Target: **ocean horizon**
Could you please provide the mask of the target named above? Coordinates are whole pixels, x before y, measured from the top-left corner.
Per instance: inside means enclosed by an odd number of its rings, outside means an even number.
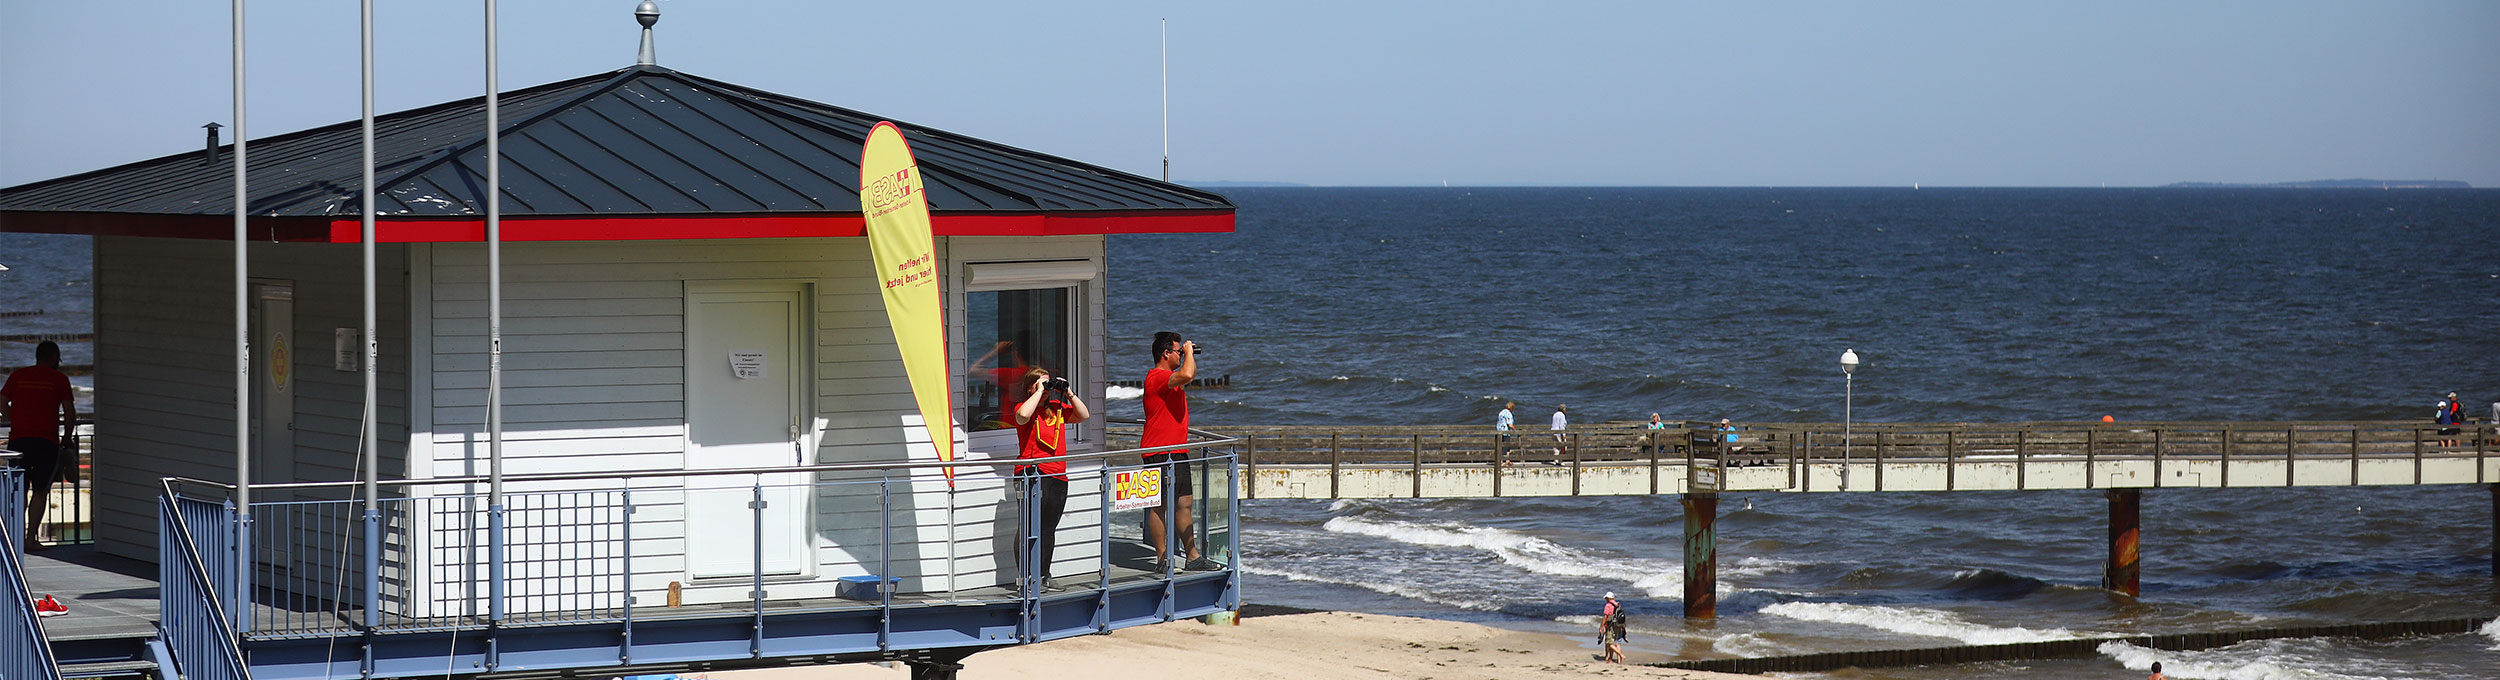
[[[1640,419],[1840,422],[1845,405],[1866,422],[2422,420],[2449,390],[2480,404],[2500,400],[2500,324],[2475,302],[2499,295],[2500,192],[2477,190],[1718,188],[1242,188],[1224,190],[1241,208],[1236,232],[1111,238],[1109,380],[1138,378],[1151,332],[1175,329],[1211,345],[1200,374],[1231,376],[1232,386],[1193,394],[1193,424],[1220,432],[1224,425],[1484,425],[1506,399],[1533,430],[1564,402],[1575,424]],[[1626,597],[1635,648],[1677,655],[1735,657],[2496,614],[2489,490],[2469,486],[2145,492],[2142,598],[2099,589],[2106,502],[2094,491],[1724,495],[1719,506],[1719,620],[1681,619],[1681,510],[1674,497],[1246,501],[1244,599],[1254,603],[1443,618],[1585,637],[1604,591]],[[2112,678],[2162,661],[2170,678],[2500,678],[2500,628],[2479,633],[2382,642],[2321,638],[2264,641],[2190,653],[2112,646],[2095,658],[1801,674],[1835,678]],[[1853,404],[1844,404],[1841,350],[1860,353]],[[1108,412],[1135,416],[1135,398],[1115,391]]]

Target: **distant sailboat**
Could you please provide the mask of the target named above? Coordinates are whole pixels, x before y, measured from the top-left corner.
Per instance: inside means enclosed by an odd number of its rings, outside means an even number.
[[[1918,182],[1913,182],[1913,190],[1919,190],[1920,186]]]

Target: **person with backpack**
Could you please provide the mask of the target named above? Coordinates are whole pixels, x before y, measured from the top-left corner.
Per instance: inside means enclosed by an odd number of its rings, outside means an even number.
[[[1604,660],[1609,663],[1624,663],[1625,658],[1621,646],[1628,628],[1627,614],[1613,592],[1606,592],[1600,623],[1601,632],[1600,641],[1604,651]]]
[[[2442,438],[2439,445],[2446,446],[2457,446],[2459,442],[2456,437],[2462,431],[2459,427],[2465,420],[2461,401],[2455,392],[2449,392],[2445,398],[2436,404],[2435,421],[2442,428],[2437,432]]]

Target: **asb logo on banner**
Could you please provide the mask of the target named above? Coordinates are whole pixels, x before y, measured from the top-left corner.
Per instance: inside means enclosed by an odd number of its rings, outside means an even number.
[[[1131,510],[1159,506],[1162,493],[1161,469],[1150,468],[1141,470],[1113,473],[1111,510]]]
[[[939,461],[951,462],[955,456],[945,326],[931,224],[921,178],[905,138],[891,122],[878,122],[863,145],[860,190],[875,275],[922,422]],[[955,474],[951,467],[944,470],[950,485]]]

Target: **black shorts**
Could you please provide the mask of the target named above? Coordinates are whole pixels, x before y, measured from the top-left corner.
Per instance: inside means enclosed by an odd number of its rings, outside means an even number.
[[[29,490],[38,494],[47,493],[57,476],[59,465],[59,443],[49,438],[23,437],[8,439],[6,447],[21,454],[16,458],[16,466],[24,470]]]
[[[1164,454],[1149,454],[1140,457],[1148,464],[1161,466],[1165,494],[1166,498],[1183,497],[1194,497],[1194,481],[1196,465],[1190,461],[1190,457],[1187,451],[1176,451]]]

